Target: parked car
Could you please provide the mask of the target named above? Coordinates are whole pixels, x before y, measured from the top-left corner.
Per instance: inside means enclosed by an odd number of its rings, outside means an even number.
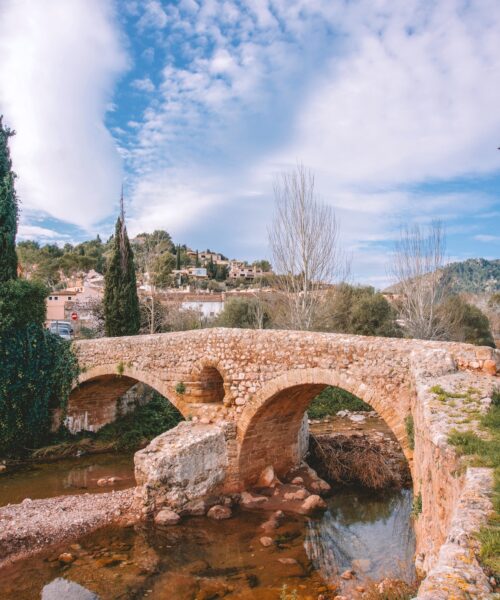
[[[52,321],[49,325],[49,330],[50,332],[58,335],[64,339],[71,340],[73,335],[74,331],[71,325],[68,321]]]

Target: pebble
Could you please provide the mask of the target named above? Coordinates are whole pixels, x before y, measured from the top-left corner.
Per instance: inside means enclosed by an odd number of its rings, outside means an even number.
[[[267,536],[263,536],[259,540],[262,546],[266,547],[270,547],[273,543],[273,539],[272,538]]]

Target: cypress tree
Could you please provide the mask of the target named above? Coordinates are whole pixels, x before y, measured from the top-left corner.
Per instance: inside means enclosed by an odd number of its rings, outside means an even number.
[[[2,117],[0,115],[0,283],[4,282],[17,278],[17,257],[15,245],[15,239],[17,231],[18,209],[17,199],[14,186],[15,174],[12,170],[12,166],[8,144],[8,140],[15,132],[3,126]]]
[[[176,259],[176,270],[180,270],[181,268],[181,252],[180,245],[177,246]]]
[[[138,334],[140,326],[140,314],[133,253],[128,237],[125,225],[123,207],[121,213],[117,220],[113,242],[113,253],[105,277],[104,310],[106,335],[112,337]]]

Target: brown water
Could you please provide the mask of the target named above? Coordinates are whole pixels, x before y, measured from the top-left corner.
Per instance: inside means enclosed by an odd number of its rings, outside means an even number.
[[[271,534],[274,539],[272,546],[265,548],[258,542],[263,533],[259,526],[269,517],[264,513],[237,511],[231,520],[216,522],[203,518],[186,519],[181,525],[163,529],[145,528],[129,529],[107,528],[81,538],[77,543],[63,545],[0,571],[0,599],[5,600],[81,600],[102,599],[204,600],[219,598],[246,600],[278,600],[285,584],[289,591],[296,590],[298,598],[316,599],[320,592],[333,599],[339,582],[338,575],[346,568],[354,568],[358,575],[356,585],[367,579],[379,579],[389,576],[413,580],[413,565],[414,540],[410,517],[412,497],[409,491],[393,492],[380,496],[353,490],[341,490],[329,500],[329,511],[316,519],[289,515],[281,528]],[[66,566],[58,558],[62,551],[73,554],[74,562]],[[344,590],[351,598],[352,582],[344,582]]]
[[[12,503],[18,503],[27,498],[35,499],[84,493],[97,493],[123,489],[134,486],[135,482],[133,467],[133,454],[104,454],[65,459],[56,462],[35,464],[14,472],[0,474],[0,506]],[[118,478],[114,483],[104,486],[97,486],[97,480],[112,477]]]

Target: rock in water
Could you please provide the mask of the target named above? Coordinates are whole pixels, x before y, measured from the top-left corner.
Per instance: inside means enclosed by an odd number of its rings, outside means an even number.
[[[314,512],[318,510],[322,510],[326,509],[327,505],[321,497],[317,495],[312,495],[305,499],[301,506],[301,511],[305,514],[309,514]]]
[[[257,485],[259,487],[272,487],[280,483],[275,474],[273,466],[269,465],[261,473]]]
[[[232,515],[231,509],[229,507],[220,505],[214,505],[208,510],[207,516],[215,520],[222,520],[230,518]]]
[[[154,520],[157,525],[174,525],[178,523],[181,517],[175,512],[171,510],[167,509],[161,509],[155,517]]]
[[[78,584],[62,578],[58,578],[43,587],[41,600],[100,600],[99,596]]]

